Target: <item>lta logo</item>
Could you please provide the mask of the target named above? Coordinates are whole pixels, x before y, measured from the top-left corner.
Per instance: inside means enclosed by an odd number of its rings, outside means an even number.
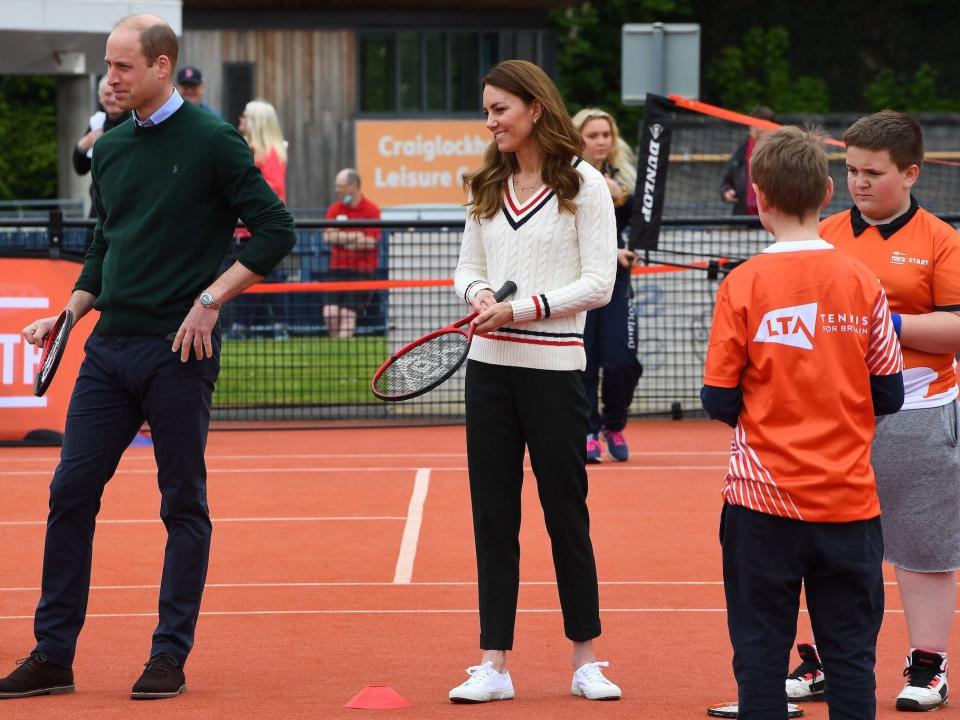
[[[817,314],[817,303],[811,303],[803,305],[794,306],[777,309],[767,312],[762,319],[754,339],[755,342],[776,343],[808,350],[812,350]]]

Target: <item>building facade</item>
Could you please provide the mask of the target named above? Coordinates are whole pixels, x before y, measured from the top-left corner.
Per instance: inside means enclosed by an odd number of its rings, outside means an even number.
[[[204,100],[235,125],[248,99],[261,98],[276,106],[289,148],[288,205],[302,215],[313,215],[331,201],[336,170],[356,164],[355,121],[365,119],[480,119],[480,77],[500,60],[511,58],[531,59],[553,74],[557,44],[549,28],[548,11],[560,3],[543,0],[473,0],[465,10],[462,2],[439,0],[184,0],[180,64],[201,68],[205,84]]]

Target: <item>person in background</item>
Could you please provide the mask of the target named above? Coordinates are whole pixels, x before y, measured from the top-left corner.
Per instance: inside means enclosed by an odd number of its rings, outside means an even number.
[[[262,99],[254,99],[247,103],[239,118],[238,129],[248,143],[254,158],[254,163],[271,189],[275,192],[282,203],[286,204],[287,143],[284,139],[277,112],[272,104]],[[228,339],[245,338],[258,323],[258,315],[261,323],[273,327],[274,339],[287,339],[287,329],[278,305],[279,296],[266,294],[255,297],[243,294],[223,309],[222,318]],[[233,234],[237,254],[250,237],[249,231],[244,227],[238,227]],[[282,271],[293,258],[288,255],[277,269]],[[268,278],[267,283],[277,278]]]
[[[103,75],[98,86],[98,100],[102,109],[91,116],[85,133],[74,148],[72,160],[75,171],[82,176],[90,172],[92,163],[94,144],[106,132],[130,118],[130,112],[121,109],[116,100],[113,90],[107,83],[107,76]],[[91,205],[88,217],[96,218],[96,201],[94,195],[95,189],[91,183],[90,190]],[[87,233],[87,247],[92,242],[94,229],[90,228]]]
[[[331,252],[328,278],[333,281],[373,280],[377,268],[378,254],[377,246],[382,235],[379,228],[350,229],[333,229],[325,231],[325,240],[331,245]],[[338,220],[359,219],[381,219],[380,209],[360,193],[361,180],[356,170],[347,167],[338,173],[335,180],[336,201],[329,206],[325,218]],[[357,317],[370,297],[369,293],[345,292],[332,292],[323,310],[323,315],[330,337],[351,338],[356,330]]]
[[[272,188],[282,202],[286,204],[286,183],[287,143],[284,139],[276,110],[273,105],[261,99],[256,99],[247,103],[239,119],[238,129],[247,141],[254,156],[254,162],[261,172],[268,185]]]
[[[203,82],[202,73],[198,68],[190,66],[185,66],[178,72],[176,81],[178,91],[185,100],[219,117],[223,117],[217,111],[205,104],[202,100],[205,88]]]
[[[636,181],[636,160],[627,143],[620,138],[616,122],[610,114],[598,109],[588,108],[580,111],[573,117],[573,123],[583,138],[583,157],[603,174],[614,205],[617,229],[618,261],[616,281],[610,303],[587,313],[584,336],[587,363],[583,378],[584,388],[591,407],[589,429],[586,439],[587,463],[600,463],[602,458],[601,438],[606,443],[609,457],[616,461],[626,461],[630,455],[623,431],[634,392],[642,372],[642,367],[637,357],[637,335],[636,316],[633,308],[630,270],[635,260],[635,254],[625,246],[624,231],[632,215],[633,192]],[[599,409],[598,388],[602,395],[602,414]]]
[[[748,131],[748,137],[738,147],[731,156],[727,164],[725,174],[721,183],[721,196],[724,202],[733,205],[733,215],[758,215],[756,196],[753,190],[750,172],[750,160],[758,139],[767,131],[751,126]],[[771,121],[775,118],[773,111],[767,106],[757,106],[750,111],[749,116],[762,120]]]

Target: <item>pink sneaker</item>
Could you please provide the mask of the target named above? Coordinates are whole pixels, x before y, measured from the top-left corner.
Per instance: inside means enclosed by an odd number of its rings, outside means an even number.
[[[586,460],[587,464],[598,464],[602,462],[602,447],[596,435],[591,433],[587,435],[586,442]]]
[[[609,457],[614,461],[623,462],[629,459],[629,450],[624,436],[621,431],[613,431],[603,430],[600,434],[602,439],[607,442],[607,449]]]

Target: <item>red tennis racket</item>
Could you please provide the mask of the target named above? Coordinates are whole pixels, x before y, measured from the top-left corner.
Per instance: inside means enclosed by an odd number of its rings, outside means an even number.
[[[403,401],[419,396],[437,387],[451,377],[459,368],[467,357],[474,332],[474,326],[470,323],[479,314],[475,312],[452,324],[423,336],[394,353],[374,374],[371,384],[371,390],[375,396],[384,401]],[[498,303],[516,292],[515,282],[507,281],[494,295]]]
[[[738,717],[738,704],[735,700],[731,702],[723,703],[711,706],[707,710],[707,715],[711,717],[734,719]],[[801,718],[804,714],[803,710],[796,703],[787,703],[787,718]]]
[[[38,397],[42,397],[51,384],[66,347],[69,334],[72,328],[74,318],[72,311],[64,309],[59,315],[53,327],[46,337],[38,368],[36,373],[34,385],[34,394]]]

